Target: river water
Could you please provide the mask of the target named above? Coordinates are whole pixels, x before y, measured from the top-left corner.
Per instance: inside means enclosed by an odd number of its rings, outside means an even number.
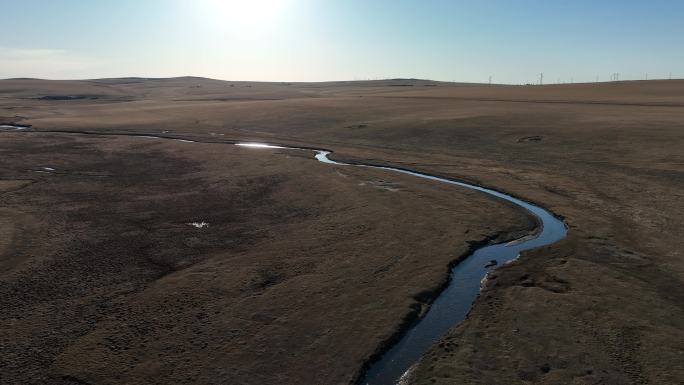
[[[371,364],[360,383],[370,385],[396,385],[431,347],[443,337],[449,329],[463,321],[480,291],[481,283],[488,273],[497,267],[515,259],[524,251],[552,244],[564,238],[568,232],[564,222],[543,208],[515,197],[495,190],[464,182],[399,168],[358,163],[350,164],[334,161],[329,158],[330,151],[257,143],[226,143],[248,148],[304,150],[314,152],[317,160],[323,163],[339,166],[373,168],[395,173],[405,174],[424,179],[429,182],[447,184],[455,187],[472,189],[509,202],[533,214],[538,220],[540,224],[536,233],[505,243],[481,246],[451,269],[449,285],[440,293],[424,316],[415,322],[391,348],[381,356],[379,360]],[[0,129],[9,130],[26,130],[26,126],[1,125]],[[173,138],[136,135],[139,137],[165,139]],[[191,143],[194,141],[175,138],[175,140]]]

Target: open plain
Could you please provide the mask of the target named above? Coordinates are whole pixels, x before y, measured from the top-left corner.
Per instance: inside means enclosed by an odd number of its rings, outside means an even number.
[[[334,150],[333,158],[399,166],[490,186],[538,204],[566,219],[569,237],[549,247],[527,252],[489,277],[467,320],[457,326],[426,355],[406,381],[415,384],[673,384],[684,383],[684,165],[684,80],[649,81],[549,86],[487,86],[404,79],[365,82],[283,83],[226,82],[201,78],[148,79],[132,78],[84,81],[0,80],[0,124],[30,125],[30,129],[0,131],[0,382],[11,384],[350,384],[358,379],[367,363],[381,353],[406,323],[424,311],[446,281],[448,264],[467,254],[471,243],[506,241],[535,230],[536,222],[523,211],[480,193],[375,170],[319,164],[308,151],[252,149],[231,146],[231,141],[255,141]]]

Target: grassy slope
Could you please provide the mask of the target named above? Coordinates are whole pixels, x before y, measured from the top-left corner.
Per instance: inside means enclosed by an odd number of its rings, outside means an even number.
[[[328,146],[339,151],[339,156],[376,159],[485,183],[535,201],[566,217],[571,228],[570,237],[558,246],[525,254],[519,262],[501,269],[474,308],[468,321],[452,331],[445,344],[436,347],[419,367],[415,383],[453,383],[456,377],[463,383],[679,383],[684,376],[680,360],[683,346],[684,261],[678,229],[682,228],[684,155],[681,150],[684,115],[684,81],[632,82],[535,87],[435,86],[394,87],[390,84],[252,84],[178,79],[111,86],[102,100],[59,102],[7,99],[2,102],[6,118],[16,115],[41,128],[72,128],[102,130],[168,131],[197,138],[236,137]],[[1,82],[0,89],[34,95],[36,87],[52,87],[43,83]],[[123,103],[106,101],[122,92],[133,101]]]

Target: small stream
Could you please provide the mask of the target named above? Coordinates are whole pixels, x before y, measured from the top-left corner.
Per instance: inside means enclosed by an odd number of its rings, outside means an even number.
[[[530,212],[538,219],[540,226],[536,233],[509,242],[484,246],[476,250],[451,269],[449,284],[431,305],[426,314],[412,325],[396,343],[375,362],[371,364],[359,383],[366,385],[396,385],[432,346],[442,338],[450,328],[464,320],[472,305],[479,294],[482,281],[490,271],[501,265],[516,259],[521,252],[555,243],[566,236],[567,230],[565,223],[543,208],[501,192],[483,187],[458,181],[400,168],[362,164],[346,164],[329,159],[330,151],[314,150],[318,161],[332,165],[365,167],[405,174],[432,181],[479,191],[512,203]],[[286,147],[252,143],[238,143],[242,146],[260,148],[286,148]]]
[[[300,150],[313,151],[317,160],[323,163],[339,166],[371,168],[409,175],[430,181],[479,191],[514,204],[532,213],[538,220],[540,225],[536,233],[505,243],[484,246],[476,250],[451,269],[449,284],[434,301],[425,315],[408,328],[398,341],[375,362],[371,364],[359,383],[370,385],[395,385],[401,380],[429,349],[445,335],[449,329],[464,320],[480,291],[481,283],[490,271],[517,258],[521,252],[555,243],[566,236],[567,230],[565,223],[543,208],[501,192],[480,186],[406,169],[358,163],[352,164],[337,162],[329,159],[330,151],[316,149],[275,145],[260,143],[232,142],[225,141],[221,143],[250,148]],[[141,138],[173,140],[188,143],[195,143],[195,141],[171,137],[136,134],[116,134],[67,131],[61,133],[141,137]],[[10,125],[2,124],[0,130],[27,130],[28,126]],[[56,133],[61,131],[42,131]]]
[[[0,130],[16,131],[20,131],[27,130],[31,127],[29,126],[18,125],[8,124],[0,124]]]

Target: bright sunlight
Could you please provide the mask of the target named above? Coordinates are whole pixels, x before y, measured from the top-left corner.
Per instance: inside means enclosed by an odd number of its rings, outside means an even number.
[[[277,21],[286,9],[289,1],[287,0],[202,0],[197,4],[201,4],[201,11],[207,20],[223,29],[229,29],[249,34],[258,33],[272,29]]]

